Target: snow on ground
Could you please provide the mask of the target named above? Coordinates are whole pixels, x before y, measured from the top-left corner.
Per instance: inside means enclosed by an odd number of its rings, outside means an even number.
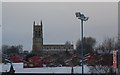
[[[34,68],[23,68],[23,63],[13,63],[13,66],[15,70],[15,73],[71,73],[71,71],[72,67],[48,67]],[[11,64],[10,66],[10,63],[6,63],[8,64],[0,64],[0,68],[2,65],[2,72],[8,72],[10,68]],[[80,66],[75,66],[77,67],[73,67],[74,71],[74,73],[82,73],[82,67]],[[84,73],[89,73],[89,69],[85,64],[84,69]]]

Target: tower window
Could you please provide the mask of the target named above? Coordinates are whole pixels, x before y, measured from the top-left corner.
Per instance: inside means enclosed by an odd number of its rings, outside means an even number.
[[[37,36],[37,31],[35,31],[35,36]]]
[[[37,31],[34,32],[37,34]]]
[[[39,36],[40,38],[40,34],[39,32]]]
[[[40,30],[39,33],[40,35]]]

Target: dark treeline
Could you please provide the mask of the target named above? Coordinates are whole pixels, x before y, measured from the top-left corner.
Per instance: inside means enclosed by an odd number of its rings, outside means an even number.
[[[5,54],[9,55],[12,54],[20,54],[23,50],[23,46],[21,45],[15,45],[17,46],[13,45],[12,46],[6,45],[2,45],[2,53]]]
[[[100,44],[97,44],[97,42],[95,38],[91,37],[84,37],[83,40],[84,55],[88,54],[88,53],[92,56],[90,57],[94,56],[93,57],[92,59],[87,59],[89,60],[84,62],[84,63],[91,66],[92,65],[92,67],[90,67],[90,69],[91,73],[95,73],[93,72],[95,71],[99,73],[110,73],[111,71],[111,74],[114,73],[112,66],[112,55],[113,57],[112,53],[114,49],[118,50],[119,46],[118,48],[118,43],[119,43],[117,39],[113,38],[108,38],[110,37],[105,38]],[[46,53],[43,52],[42,54],[39,53],[41,56],[45,58],[46,56],[46,60],[53,60],[54,58],[54,61],[52,62],[54,65],[58,65],[62,64],[63,66],[65,65],[65,61],[69,59],[70,61],[71,59],[70,63],[70,67],[72,65],[80,65],[80,62],[81,50],[82,52],[81,47],[81,40],[78,40],[76,43],[76,49],[74,53],[73,51],[72,55],[68,50],[71,45],[72,44],[68,41],[67,40],[65,44],[66,48],[66,51],[62,53]],[[23,52],[23,46],[21,45],[11,46],[7,45],[3,45],[2,48],[2,53],[6,55],[16,54],[19,55]],[[35,56],[32,52],[28,54],[22,54],[26,56],[26,59],[27,61],[30,57]],[[98,52],[101,51],[101,53]],[[77,57],[74,57],[75,56]]]

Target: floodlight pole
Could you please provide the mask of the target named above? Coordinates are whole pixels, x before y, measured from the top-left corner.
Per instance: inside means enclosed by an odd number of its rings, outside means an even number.
[[[81,44],[82,54],[82,74],[84,74],[84,55],[83,42],[83,20],[81,20],[81,42],[82,40]]]
[[[81,20],[81,44],[82,56],[81,54],[82,60],[82,74],[84,74],[84,54],[83,41],[83,21],[87,21],[88,19],[88,17],[85,17],[84,14],[79,13],[81,12],[77,12],[75,13],[76,17],[79,17],[77,18]]]

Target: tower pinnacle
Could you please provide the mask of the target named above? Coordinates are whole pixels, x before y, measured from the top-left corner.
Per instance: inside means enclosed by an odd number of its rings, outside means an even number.
[[[42,19],[41,21],[41,27],[42,25]]]
[[[34,26],[35,24],[35,20],[33,24]]]

